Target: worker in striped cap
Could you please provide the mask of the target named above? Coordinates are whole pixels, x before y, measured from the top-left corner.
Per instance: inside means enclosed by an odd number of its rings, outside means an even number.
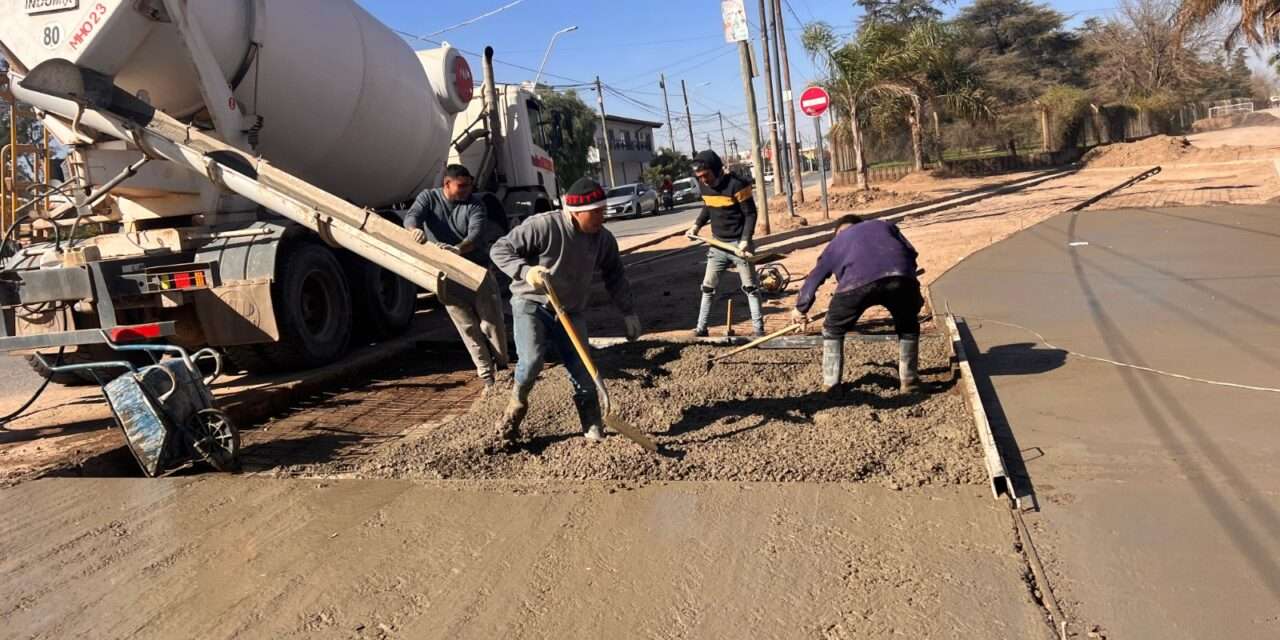
[[[581,177],[563,196],[563,210],[538,214],[526,220],[494,244],[489,254],[495,266],[511,278],[514,337],[518,355],[512,396],[497,427],[506,447],[515,443],[528,406],[528,396],[543,365],[548,345],[555,350],[567,370],[573,387],[573,399],[585,437],[593,442],[603,439],[601,409],[594,382],[550,306],[545,283],[550,282],[578,334],[587,340],[585,316],[594,275],[599,272],[613,303],[624,316],[626,338],[633,340],[641,336],[641,323],[634,310],[632,293],[623,268],[616,239],[604,226],[605,192],[597,182]]]

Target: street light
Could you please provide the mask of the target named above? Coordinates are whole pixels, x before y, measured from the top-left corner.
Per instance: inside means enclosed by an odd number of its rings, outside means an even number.
[[[562,29],[554,33],[545,52],[533,82],[534,86],[536,87],[556,40],[560,35],[577,30],[578,26],[574,25]]]

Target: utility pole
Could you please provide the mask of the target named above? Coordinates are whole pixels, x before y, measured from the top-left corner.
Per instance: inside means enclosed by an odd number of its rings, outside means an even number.
[[[735,137],[729,140],[729,147],[732,151],[733,157],[737,158],[739,153],[738,148],[738,143]]]
[[[692,120],[689,107],[686,84],[682,78],[681,84],[684,103],[691,147],[691,157],[697,155],[696,144],[696,140],[693,133]]]
[[[772,172],[775,177],[774,192],[778,193],[778,186],[777,176],[782,175],[779,151],[778,119],[775,110],[775,103],[770,46],[767,24],[766,0],[759,0],[761,43],[761,57],[763,62],[762,69],[763,73],[762,78],[766,91],[768,125],[770,139]],[[759,181],[763,189],[768,189],[763,181]]]
[[[604,106],[602,84],[598,76],[596,76],[595,81],[601,121],[603,144],[605,153],[602,160],[606,161],[609,184],[610,189],[615,186],[611,149],[611,143],[608,132],[605,107]]]
[[[792,98],[791,83],[789,68],[789,58],[787,50],[782,0],[773,0],[777,24],[777,41],[780,52],[779,63],[783,84],[782,94],[785,106],[784,108],[786,120],[787,136],[793,143],[790,149],[789,162],[795,183],[795,195],[799,203],[805,203],[805,198],[803,190],[802,173],[799,158],[800,138],[797,129],[794,102]]]
[[[756,207],[760,212],[760,217],[764,222],[764,232],[766,236],[772,231],[769,227],[769,195],[764,186],[764,158],[760,152],[760,118],[756,111],[756,89],[751,84],[752,71],[751,66],[751,46],[744,40],[738,43],[738,58],[742,68],[742,91],[746,94],[747,104],[747,117],[751,120],[748,127],[751,131],[751,173],[760,189],[760,197],[756,199]]]
[[[665,74],[660,74],[660,85],[662,92],[670,142],[670,148],[674,153],[676,149],[676,145],[674,137],[674,130],[672,125],[665,81]]]
[[[790,159],[789,152],[789,143],[785,126],[780,131],[780,147],[775,147],[775,155],[779,160],[780,172],[775,173],[775,185],[782,185],[782,191],[785,195],[789,216],[796,217],[792,193],[792,186],[788,171]],[[775,62],[781,60],[778,45],[777,4],[770,2],[770,29],[773,33],[773,55]],[[783,94],[780,64],[774,64],[775,78],[770,79],[777,82],[776,89],[779,102],[790,100]],[[782,117],[780,105],[776,111],[777,117]]]
[[[726,142],[725,136],[724,125],[722,114],[720,111],[717,111],[717,115],[719,122],[720,131],[720,135],[722,143],[722,150],[725,156],[728,156],[728,146]]]

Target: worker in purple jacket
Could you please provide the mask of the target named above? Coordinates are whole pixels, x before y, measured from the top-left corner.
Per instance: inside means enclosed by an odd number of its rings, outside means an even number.
[[[881,220],[864,221],[856,215],[846,215],[838,222],[834,236],[807,277],[796,302],[792,318],[798,323],[808,323],[807,315],[814,303],[818,288],[833,274],[837,277],[837,288],[828,307],[823,329],[823,388],[828,392],[840,384],[843,371],[843,343],[846,332],[852,330],[865,310],[872,306],[883,306],[891,313],[899,340],[899,369],[900,391],[906,393],[918,389],[919,312],[924,305],[917,276],[917,252],[894,224]]]

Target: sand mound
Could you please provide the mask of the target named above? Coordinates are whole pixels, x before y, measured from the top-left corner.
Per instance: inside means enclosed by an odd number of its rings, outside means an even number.
[[[881,209],[917,201],[921,199],[917,194],[905,194],[890,190],[873,187],[865,190],[843,185],[828,190],[829,209],[833,214],[868,209]],[[813,214],[822,214],[821,192],[815,185],[805,189],[806,203],[796,203],[795,208],[798,216],[813,218]],[[770,212],[786,212],[786,202],[784,197],[776,196],[769,200]]]
[[[1111,144],[1094,148],[1084,155],[1081,162],[1090,167],[1119,167],[1146,166],[1162,164],[1178,164],[1223,162],[1254,158],[1271,153],[1263,149],[1247,146],[1222,146],[1210,148],[1199,148],[1194,146],[1184,137],[1157,135],[1136,142]]]
[[[896,390],[896,342],[847,342],[845,388],[833,395],[821,394],[818,350],[754,350],[718,364],[709,373],[704,363],[717,347],[645,342],[597,351],[613,401],[627,421],[652,435],[671,457],[651,456],[617,434],[594,446],[580,437],[566,375],[561,368],[548,369],[534,391],[520,449],[510,453],[490,453],[495,423],[508,397],[503,392],[479,401],[472,411],[416,439],[398,444],[369,461],[359,472],[362,476],[477,479],[722,480],[747,481],[877,481],[893,487],[984,482],[975,431],[962,398],[951,387],[948,353],[943,339],[926,337],[922,344],[921,363],[928,393],[901,397]]]
[[[1280,126],[1280,119],[1270,113],[1260,112],[1252,112],[1240,114],[1202,119],[1195,121],[1192,125],[1192,132],[1206,132],[1238,127],[1261,126]]]

